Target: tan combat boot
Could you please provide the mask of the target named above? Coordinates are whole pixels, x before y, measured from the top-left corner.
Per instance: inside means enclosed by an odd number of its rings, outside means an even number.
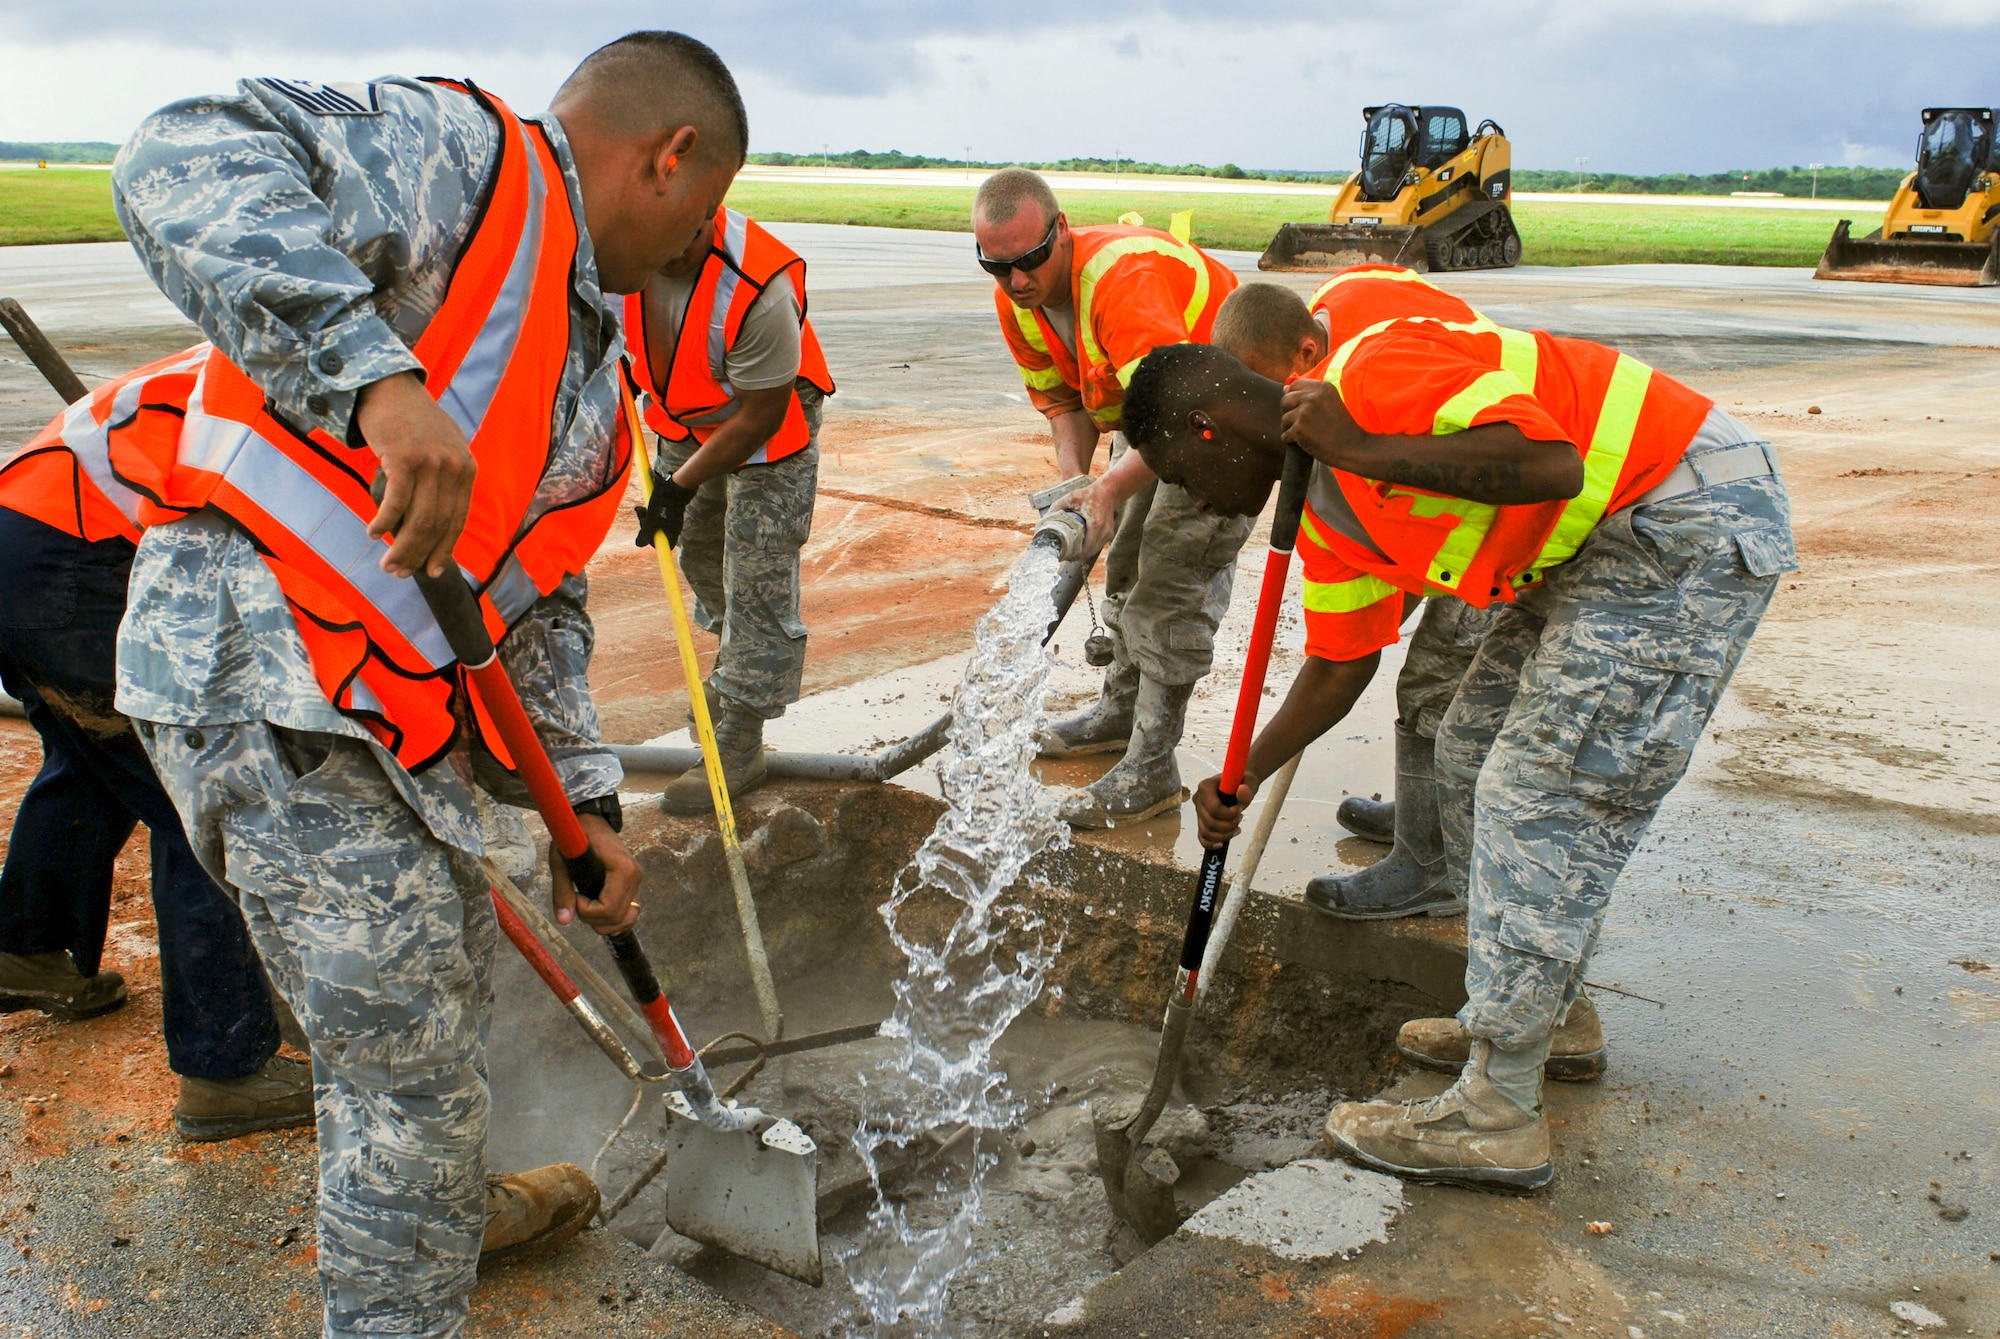
[[[723,700],[719,711],[712,717],[716,742],[721,756],[726,787],[732,804],[769,780],[763,741],[764,720],[754,713]],[[659,808],[667,814],[690,817],[711,814],[714,808],[705,765],[699,762],[664,789]]]
[[[1579,993],[1551,1040],[1551,1049],[1543,1071],[1547,1078],[1566,1081],[1592,1081],[1601,1077],[1606,1068],[1605,1041],[1600,1017],[1589,997]],[[1408,1062],[1427,1069],[1455,1073],[1461,1070],[1470,1056],[1471,1037],[1455,1017],[1414,1020],[1403,1025],[1397,1037],[1397,1049]]]
[[[481,1252],[482,1261],[498,1259],[539,1247],[561,1245],[583,1229],[600,1208],[600,1190],[583,1170],[571,1164],[559,1163],[511,1175],[488,1175],[486,1179],[486,1226]]]
[[[86,978],[78,972],[67,951],[27,955],[0,953],[0,1013],[31,1009],[70,1019],[87,1019],[115,1010],[126,1002],[127,992],[121,973],[106,969]]]
[[[1407,1103],[1384,1101],[1342,1103],[1334,1108],[1325,1122],[1325,1136],[1338,1154],[1368,1167],[1411,1180],[1521,1193],[1542,1189],[1553,1177],[1550,1137],[1545,1116],[1540,1110],[1524,1110],[1499,1091],[1478,1067],[1469,1066],[1456,1085],[1433,1098]]]
[[[313,1124],[315,1117],[314,1092],[310,1063],[276,1055],[257,1072],[239,1079],[219,1080],[180,1077],[180,1096],[173,1113],[176,1129],[183,1138],[195,1143],[234,1138],[254,1132]]]

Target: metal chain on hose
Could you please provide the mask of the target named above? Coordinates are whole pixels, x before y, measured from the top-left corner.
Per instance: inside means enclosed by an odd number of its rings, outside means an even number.
[[[1084,657],[1087,665],[1097,668],[1110,666],[1115,658],[1112,638],[1100,625],[1088,579],[1084,584],[1084,591],[1092,629],[1084,644]]]

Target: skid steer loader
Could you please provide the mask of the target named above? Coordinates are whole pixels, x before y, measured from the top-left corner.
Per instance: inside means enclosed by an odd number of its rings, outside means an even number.
[[[1360,170],[1350,177],[1330,209],[1327,223],[1285,223],[1260,259],[1259,269],[1325,271],[1368,262],[1394,263],[1422,271],[1508,267],[1518,263],[1522,247],[1510,213],[1511,148],[1502,128],[1489,119],[1469,133],[1464,112],[1453,107],[1389,105],[1365,108]]]
[[[1903,182],[1886,210],[1881,227],[1859,240],[1850,236],[1850,220],[1841,219],[1815,272],[1814,278],[1958,286],[2000,286],[2000,136],[1996,135],[1995,108],[1934,108],[1925,110],[1915,169]]]

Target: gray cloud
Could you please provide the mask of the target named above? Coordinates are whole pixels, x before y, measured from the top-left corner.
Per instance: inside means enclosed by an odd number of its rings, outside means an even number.
[[[1922,105],[2000,103],[2000,9],[1983,0],[1516,0],[1435,4],[1393,14],[1293,0],[1101,0],[1089,7],[990,0],[837,0],[811,5],[759,0],[707,7],[608,2],[581,7],[506,0],[248,6],[241,0],[156,0],[151,4],[0,0],[0,40],[19,46],[75,45],[87,33],[212,52],[231,43],[296,54],[302,72],[322,60],[416,51],[540,58],[558,66],[633,27],[679,27],[710,41],[753,87],[753,136],[762,148],[808,148],[837,132],[859,146],[953,154],[973,138],[987,156],[1042,157],[1121,150],[1132,156],[1326,169],[1349,163],[1364,101],[1444,99],[1507,124],[1523,166],[1566,166],[1579,154],[1606,171],[1703,170],[1814,161],[1906,162]]]

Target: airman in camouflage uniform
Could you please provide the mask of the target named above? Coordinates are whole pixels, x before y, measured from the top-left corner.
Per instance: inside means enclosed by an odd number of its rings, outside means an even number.
[[[278,581],[248,536],[215,510],[147,530],[139,546],[119,649],[118,708],[133,719],[203,865],[237,896],[261,955],[313,1046],[321,1168],[319,1252],[326,1334],[462,1334],[480,1249],[567,1236],[596,1210],[596,1191],[574,1167],[492,1179],[484,1171],[488,1105],[484,1053],[494,939],[474,776],[509,790],[507,773],[466,746],[415,774],[324,697]],[[430,82],[390,78],[360,87],[245,80],[236,94],[177,102],[143,122],[113,168],[118,215],[160,288],[264,389],[277,416],[347,441],[362,389],[419,365],[409,351],[439,308],[497,162],[499,127],[471,96]],[[534,516],[601,492],[618,468],[620,323],[600,284],[572,133],[552,114],[540,120],[580,227],[569,302],[570,334]],[[593,641],[582,578],[572,576],[533,606],[500,643],[500,653],[574,803],[612,824],[621,769],[601,738],[585,675]],[[678,250],[724,189],[741,153],[722,168],[703,158],[643,227],[681,230],[669,246],[631,221],[615,237],[628,257]],[[672,35],[634,35],[707,58],[683,84],[661,83],[656,46],[613,44],[656,89],[689,88],[742,119],[733,85],[707,48]],[[601,822],[592,839],[628,898],[637,870]],[[652,132],[613,119],[591,123],[599,155]],[[604,115],[607,102],[587,85],[575,96],[579,114]]]
[[[1442,719],[1434,751],[1446,860],[1469,888],[1467,1002],[1455,1023],[1468,1057],[1454,1087],[1425,1102],[1342,1103],[1329,1114],[1325,1131],[1338,1152],[1371,1166],[1420,1179],[1530,1191],[1553,1178],[1550,1134],[1540,1094],[1556,1031],[1579,992],[1615,881],[1671,789],[1680,779],[1784,572],[1796,568],[1787,494],[1770,444],[1701,398],[1644,368],[1624,403],[1636,411],[1642,393],[1706,418],[1680,448],[1662,417],[1644,448],[1657,453],[1650,486],[1593,520],[1572,555],[1535,570],[1498,609]],[[1541,438],[1508,428],[1465,447],[1426,440],[1451,435],[1367,431],[1346,415],[1349,388],[1325,380],[1280,387],[1195,346],[1152,353],[1127,392],[1126,425],[1156,471],[1217,505],[1244,511],[1265,501],[1286,451],[1281,430],[1316,457],[1314,511],[1324,523],[1340,492],[1328,464],[1385,450],[1409,453],[1395,468],[1411,474],[1474,451],[1488,451],[1509,482],[1496,492],[1573,499],[1558,425],[1514,381],[1497,388]],[[1226,804],[1211,777],[1195,793],[1203,843],[1212,847],[1235,833],[1258,780],[1345,715],[1375,669],[1373,651],[1347,658],[1311,657],[1278,714],[1253,743],[1242,789]],[[1458,375],[1485,375],[1464,343],[1401,346],[1406,366],[1456,366]],[[1543,343],[1544,356],[1602,357],[1584,345]],[[1378,621],[1355,632],[1357,648],[1384,629]],[[1611,500],[1615,484],[1600,474],[1596,498]],[[1383,593],[1357,610],[1399,597],[1393,584]],[[1451,475],[1467,491],[1485,486]]]

